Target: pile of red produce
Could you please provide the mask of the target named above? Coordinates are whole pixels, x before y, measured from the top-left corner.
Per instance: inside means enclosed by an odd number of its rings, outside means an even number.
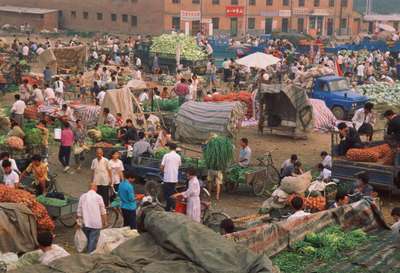
[[[247,107],[247,112],[246,116],[247,118],[251,118],[253,114],[252,94],[249,92],[245,91],[241,91],[239,92],[233,92],[225,94],[215,93],[213,95],[205,96],[204,99],[205,102],[213,102],[234,101],[239,101],[245,103]]]
[[[9,188],[4,185],[0,185],[0,202],[11,203],[17,203],[22,204],[29,208],[35,217],[37,225],[39,231],[46,231],[44,230],[53,231],[55,228],[54,223],[50,217],[45,207],[36,200],[35,196],[28,192],[24,190]]]

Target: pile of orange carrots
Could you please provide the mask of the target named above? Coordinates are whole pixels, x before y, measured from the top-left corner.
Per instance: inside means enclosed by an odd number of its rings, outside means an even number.
[[[247,108],[247,112],[246,116],[249,118],[251,117],[253,113],[252,96],[250,92],[245,91],[241,91],[239,92],[232,92],[225,94],[216,93],[212,95],[204,97],[204,101],[207,102],[213,102],[234,101],[240,101],[246,104]]]

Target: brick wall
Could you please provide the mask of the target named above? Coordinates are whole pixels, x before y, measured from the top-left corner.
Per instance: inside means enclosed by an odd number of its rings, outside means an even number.
[[[14,25],[18,27],[24,23],[28,23],[34,30],[39,31],[44,29],[51,30],[57,27],[57,13],[53,12],[45,14],[23,14],[11,12],[0,11],[0,26],[7,24]]]

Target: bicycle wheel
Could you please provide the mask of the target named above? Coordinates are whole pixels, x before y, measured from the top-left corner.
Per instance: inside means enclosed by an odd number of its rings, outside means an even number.
[[[119,208],[116,208],[111,207],[107,208],[107,228],[112,228],[117,227],[117,223],[120,217],[120,215]]]
[[[75,226],[76,224],[76,215],[74,214],[70,214],[68,215],[62,216],[56,219],[62,224],[62,225],[68,228],[71,228]]]
[[[218,233],[220,232],[220,225],[223,220],[231,218],[226,214],[222,212],[209,212],[205,219],[203,220],[203,224],[209,228],[213,230]]]
[[[264,193],[267,187],[268,181],[266,181],[266,179],[265,175],[256,175],[253,180],[252,183],[253,193],[257,196],[263,196]]]

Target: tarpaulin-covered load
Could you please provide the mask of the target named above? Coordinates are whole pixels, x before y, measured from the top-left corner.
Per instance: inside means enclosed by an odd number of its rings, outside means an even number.
[[[169,213],[161,211],[151,210],[145,213],[143,225],[146,232],[139,236],[124,243],[118,247],[109,255],[75,255],[54,261],[50,266],[37,265],[17,270],[21,273],[52,273],[59,272],[72,273],[91,272],[154,273],[262,273],[273,272],[272,263],[265,255],[253,253],[246,248],[236,244],[202,225],[192,221],[184,215]]]
[[[283,221],[276,223],[265,224],[249,229],[226,235],[226,237],[233,240],[239,244],[252,250],[257,253],[265,253],[269,256],[273,256],[290,246],[297,241],[303,240],[306,234],[312,232],[318,232],[326,227],[337,224],[346,229],[361,228],[365,230],[382,229],[388,229],[381,214],[376,205],[367,200],[361,200],[361,201],[342,207],[316,213],[291,221]]]
[[[68,69],[76,71],[74,72],[82,71],[84,70],[87,57],[87,51],[86,46],[74,46],[72,47],[54,48],[53,51],[57,61],[57,65],[59,70],[62,69]]]
[[[313,109],[314,129],[317,130],[326,131],[331,130],[334,128],[337,121],[336,117],[335,117],[331,111],[326,105],[324,101],[316,99],[309,99],[310,104],[311,104]]]
[[[47,65],[55,75],[57,72],[57,62],[56,57],[52,49],[47,49],[41,53],[38,57],[39,67],[40,65],[41,70],[44,70]]]
[[[235,136],[239,129],[242,121],[246,112],[244,104],[237,102],[221,102],[217,103],[209,102],[186,102],[181,107],[177,115],[176,122],[176,138],[177,138],[185,142],[194,143],[201,143],[208,139],[211,133],[231,137]]]
[[[35,249],[37,245],[37,230],[36,219],[30,210],[24,205],[12,203],[0,203],[0,253],[13,252],[18,253],[31,251]]]
[[[296,128],[304,130],[308,129],[312,127],[313,115],[312,106],[309,101],[305,90],[295,85],[274,85],[260,84],[259,93],[261,118],[260,116],[259,126],[261,130],[265,127],[279,127]]]

